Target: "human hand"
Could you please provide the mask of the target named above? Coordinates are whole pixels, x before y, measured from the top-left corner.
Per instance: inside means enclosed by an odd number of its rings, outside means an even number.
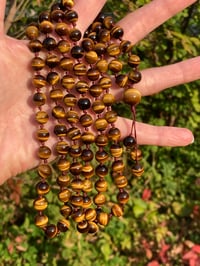
[[[0,109],[0,134],[1,138],[0,142],[1,154],[0,167],[1,171],[0,178],[0,183],[2,183],[10,177],[34,167],[38,162],[35,155],[38,145],[33,138],[35,130],[35,126],[31,119],[33,112],[29,102],[31,95],[31,87],[29,83],[32,76],[31,70],[29,66],[32,56],[27,47],[27,42],[14,39],[5,35],[3,22],[6,0],[2,0],[0,11],[0,51],[1,57],[0,72],[1,86]],[[173,0],[154,0],[149,4],[130,14],[118,23],[123,27],[125,32],[124,39],[128,39],[134,43],[138,42],[151,31],[175,14],[196,1],[192,0],[177,0],[175,6]],[[196,57],[173,65],[156,68],[147,69],[142,72],[143,79],[137,86],[143,96],[154,94],[167,88],[192,81],[200,78],[200,57]],[[188,129],[171,127],[159,127],[137,123],[137,135],[139,144],[143,144],[165,146],[184,146],[190,144],[193,140],[193,135]],[[84,31],[100,11],[106,1],[104,0],[88,0],[86,5],[82,0],[77,0],[75,8],[79,14],[78,28]],[[116,125],[121,129],[122,135],[127,135],[130,131],[131,121],[124,118],[119,118]],[[116,97],[119,98],[120,90],[118,90]]]

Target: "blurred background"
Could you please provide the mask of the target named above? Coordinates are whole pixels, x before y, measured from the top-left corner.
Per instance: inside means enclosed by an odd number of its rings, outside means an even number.
[[[46,265],[101,266],[105,265],[112,266],[130,265],[142,266],[146,265],[151,266],[178,266],[185,265],[200,266],[200,141],[200,81],[188,83],[152,96],[144,97],[137,109],[137,120],[156,125],[165,125],[186,127],[192,130],[195,136],[195,142],[191,146],[180,148],[167,148],[152,146],[141,147],[144,155],[143,162],[146,171],[141,178],[130,178],[129,183],[130,200],[126,207],[124,217],[119,219],[112,219],[107,228],[97,235],[93,236],[87,236],[77,233],[73,228],[68,232],[52,240],[47,240],[40,229],[36,228],[34,224],[35,211],[32,206],[32,202],[35,197],[35,184],[38,178],[33,170],[12,178],[0,187],[0,211],[1,215],[0,230],[0,266],[15,265],[39,266]],[[169,64],[200,55],[200,2],[196,0],[195,4],[186,9],[159,27],[134,47],[134,52],[142,58],[141,69]],[[55,1],[45,0],[9,0],[6,7],[5,30],[9,35],[20,39],[24,37],[24,28],[31,22],[36,21],[39,13],[44,10]],[[120,20],[124,15],[146,4],[150,0],[108,0],[103,10],[114,13],[116,21]],[[48,198],[51,202],[48,213],[53,221],[59,214],[59,206],[57,198],[50,194]],[[121,116],[130,117],[129,109],[121,103],[115,105],[117,111]]]

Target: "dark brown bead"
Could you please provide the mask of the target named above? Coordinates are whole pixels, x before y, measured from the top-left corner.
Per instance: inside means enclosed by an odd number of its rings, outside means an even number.
[[[123,215],[123,210],[121,206],[117,204],[115,204],[113,205],[111,210],[113,215],[117,217],[119,217]]]
[[[46,20],[50,20],[50,15],[49,11],[44,11],[40,13],[39,16],[39,21],[41,24],[41,22]]]
[[[63,76],[63,77],[61,81],[62,86],[67,90],[72,90],[74,88],[75,82],[75,78],[71,75],[67,75]]]
[[[81,159],[86,162],[88,162],[92,160],[94,156],[94,154],[92,150],[88,149],[84,149],[83,151],[82,149]]]
[[[70,140],[77,140],[81,138],[81,133],[79,129],[79,128],[74,127],[70,127],[67,132],[67,135]]]
[[[127,40],[122,40],[120,44],[120,49],[122,52],[123,53],[129,53],[131,50],[133,46],[131,42]]]
[[[113,127],[109,129],[108,134],[108,138],[113,141],[119,141],[121,137],[121,133],[119,129],[114,127]]]
[[[29,48],[31,52],[36,53],[40,52],[43,46],[41,42],[38,40],[33,40],[29,42],[28,47]]]
[[[124,99],[123,97],[124,102],[130,105],[135,105],[139,103],[141,99],[141,95],[140,91],[134,88],[130,88],[126,90],[125,89],[124,95]]]
[[[102,23],[100,22],[96,21],[92,23],[90,27],[90,30],[93,32],[99,33],[102,28]]]
[[[112,106],[115,102],[115,96],[113,94],[109,93],[105,93],[103,96],[102,102],[103,101],[105,105],[106,106]]]
[[[71,29],[69,33],[69,37],[71,41],[76,42],[80,40],[82,36],[82,34],[80,30],[75,28],[74,28],[72,29]]]
[[[49,118],[48,114],[44,111],[38,111],[36,114],[35,118],[38,123],[43,124],[47,123]]]
[[[120,176],[116,176],[114,179],[116,186],[120,189],[125,188],[127,186],[128,182],[127,178],[124,176],[122,175],[118,175]]]
[[[82,208],[79,209],[73,212],[72,217],[72,218],[75,222],[79,223],[85,220],[85,213],[84,213]]]
[[[78,19],[78,13],[76,11],[72,10],[67,10],[65,13],[65,17],[68,22],[72,23],[76,23]]]
[[[94,101],[92,105],[92,109],[96,114],[100,114],[101,113],[105,110],[105,106],[103,102],[104,101],[99,100],[95,100],[97,101]]]
[[[57,180],[57,184],[62,187],[68,187],[71,181],[71,179],[69,175],[62,175],[58,177]]]
[[[70,171],[73,175],[80,175],[82,170],[82,164],[79,162],[73,162],[72,164],[71,162]]]
[[[104,194],[103,193],[99,193],[93,198],[95,199],[93,199],[95,204],[99,206],[101,206],[105,204],[106,200],[106,198]]]
[[[37,140],[42,141],[40,142],[44,142],[48,140],[50,133],[49,135],[49,131],[43,128],[44,129],[38,129],[36,133],[36,136]]]
[[[123,160],[115,160],[112,164],[112,171],[116,172],[120,172],[119,173],[123,171],[125,167]]]
[[[110,31],[106,29],[102,29],[98,34],[98,38],[101,43],[109,43],[110,42],[111,34],[110,36]]]
[[[89,51],[85,53],[85,59],[87,63],[91,64],[95,64],[98,60],[99,59],[97,53],[94,51]]]
[[[47,178],[51,176],[52,172],[50,165],[46,164],[40,164],[37,169],[39,176],[43,178]]]
[[[71,50],[71,54],[73,58],[78,59],[82,58],[84,54],[84,50],[81,46],[77,45],[76,45],[74,46],[73,46]]]
[[[144,169],[138,162],[136,165],[132,167],[132,172],[134,176],[138,177],[142,176],[143,172],[144,174]]]
[[[60,22],[56,24],[55,31],[59,36],[67,36],[69,32],[69,29],[67,24],[63,22]]]
[[[99,84],[104,90],[110,89],[108,88],[111,88],[112,84],[111,78],[109,77],[102,77],[99,81],[98,85]]]
[[[48,54],[46,59],[45,62],[48,67],[52,69],[56,67],[57,67],[57,66],[59,63],[59,57],[56,55],[52,54]]]
[[[50,190],[50,188],[49,184],[45,181],[42,181],[38,182],[36,186],[36,190],[38,194],[39,195],[43,195],[47,194]]]
[[[116,112],[111,110],[111,111],[106,112],[105,116],[104,117],[107,121],[107,122],[111,124],[116,122],[118,117],[117,113]]]
[[[48,204],[48,203],[45,197],[40,197],[36,199],[35,199],[33,203],[34,209],[38,211],[43,211],[47,208]]]
[[[61,155],[66,155],[68,152],[69,148],[69,144],[65,141],[61,141],[57,142],[56,146],[55,149],[56,147],[56,152]]]
[[[106,192],[108,187],[108,182],[105,180],[98,180],[97,182],[96,180],[95,187],[98,192]]]
[[[54,133],[59,137],[63,137],[67,135],[67,129],[65,125],[66,124],[57,124],[54,128]]]
[[[108,167],[107,166],[103,164],[99,164],[95,169],[95,172],[97,176],[104,178],[108,173]]]
[[[38,92],[39,93],[35,93],[33,97],[33,99],[34,103],[38,106],[41,106],[45,104],[46,102],[46,95],[44,93]]]
[[[90,32],[87,37],[91,39],[94,43],[97,41],[97,33],[95,32]]]
[[[101,56],[105,54],[106,52],[106,45],[103,43],[96,43],[94,47],[94,49],[98,55],[99,56]]]
[[[89,70],[88,68],[87,74],[87,78],[91,81],[95,81],[99,79],[100,75],[100,73],[98,69],[96,69],[90,68]]]
[[[39,36],[39,31],[38,27],[34,25],[31,25],[27,27],[25,33],[28,39],[32,40],[36,40]]]
[[[61,215],[65,217],[66,218],[67,218],[71,215],[72,211],[72,207],[66,204],[62,206],[60,210]]]
[[[112,144],[110,148],[111,155],[114,157],[117,157],[115,158],[121,157],[123,151],[122,147],[118,144]]]
[[[101,135],[97,135],[95,142],[97,146],[102,147],[109,145],[108,144],[108,137],[104,134],[99,134]]]
[[[108,214],[104,212],[100,212],[99,214],[98,212],[97,219],[97,220],[99,224],[104,226],[108,225],[109,219],[109,215]]]
[[[40,57],[34,57],[32,60],[31,65],[33,70],[38,71],[42,70],[45,66],[45,61]]]
[[[72,71],[73,69],[74,63],[74,59],[72,58],[67,57],[63,57],[60,61],[59,65],[62,70],[68,71]]]
[[[111,72],[115,73],[115,74],[121,71],[123,67],[123,64],[118,60],[115,59],[113,60],[109,63],[108,68]]]
[[[50,85],[54,86],[55,85],[59,82],[60,78],[59,74],[56,72],[52,72],[54,71],[50,72],[49,72],[47,76],[47,81]]]
[[[124,33],[123,29],[119,26],[118,25],[114,26],[111,30],[111,36],[116,39],[121,39]]]
[[[108,62],[104,59],[99,60],[96,64],[96,68],[101,72],[99,73],[106,73],[108,70]]]
[[[55,101],[59,101],[62,100],[64,95],[62,90],[60,89],[54,89],[50,91],[50,96],[51,100]]]
[[[78,123],[79,119],[79,117],[78,112],[71,110],[72,111],[67,111],[66,115],[66,119],[68,123],[74,124]]]
[[[81,94],[83,94],[87,93],[87,92],[89,89],[89,85],[87,81],[83,81],[81,80],[77,82],[75,86],[77,92]]]
[[[136,142],[135,138],[134,137],[129,135],[130,136],[125,137],[123,141],[124,146],[128,148],[131,148],[135,146]]]
[[[85,213],[85,219],[88,221],[94,221],[96,219],[97,213],[96,215],[96,211],[97,210],[90,208],[86,210]]]
[[[94,167],[93,169],[92,165],[88,164],[85,164],[82,169],[82,174],[84,177],[89,179],[90,178],[94,176]],[[84,184],[83,191],[86,192],[90,192],[92,189],[92,184],[90,180],[89,184],[86,179],[84,182]]]
[[[44,145],[45,146],[40,146],[38,150],[38,157],[41,159],[48,159],[51,155],[51,149],[48,147]]]
[[[50,37],[46,37],[43,41],[43,46],[46,50],[51,51],[55,49],[57,44],[56,45],[56,40],[54,38]]]
[[[96,98],[100,96],[102,94],[103,90],[101,86],[97,84],[93,84],[95,85],[90,86],[89,91],[90,95]]]
[[[56,225],[48,225],[45,230],[45,233],[47,237],[48,238],[52,239],[52,238],[56,237],[58,233],[58,229]]]
[[[64,203],[68,202],[71,196],[71,193],[69,189],[65,189],[61,191],[60,191],[58,195],[58,197],[61,202],[66,202]]]
[[[142,75],[141,77],[141,72],[140,72],[136,70],[131,70],[128,75],[129,82],[130,81],[133,83],[137,83],[141,81]]]
[[[69,52],[71,48],[71,44],[67,41],[66,40],[63,40],[59,41],[57,45],[57,49],[58,49],[60,53],[64,54]]]
[[[107,161],[109,156],[107,152],[104,150],[100,150],[102,149],[98,150],[95,154],[95,158],[98,162],[103,163]]]
[[[92,39],[88,38],[85,38],[83,39],[81,44],[84,50],[87,51],[92,51],[94,48],[94,43]]]
[[[74,158],[77,158],[81,156],[82,151],[80,146],[78,145],[72,145],[69,149],[69,155]]]
[[[119,56],[121,52],[120,49],[119,45],[117,43],[113,43],[109,45],[106,50],[109,56],[114,57]]]
[[[114,25],[114,18],[111,16],[106,16],[103,20],[103,24],[106,28],[110,30]]]
[[[41,32],[45,34],[49,34],[50,33],[54,30],[54,26],[53,23],[49,22],[51,21],[45,20],[41,22],[39,26]]]
[[[132,67],[137,67],[140,63],[140,57],[136,55],[130,55],[128,59],[128,64]]]
[[[72,190],[78,192],[83,189],[83,181],[81,179],[77,178],[73,180],[72,179],[71,186]]]
[[[96,234],[97,233],[99,229],[98,225],[94,222],[89,222],[88,225],[88,233],[92,234]]]
[[[83,132],[81,136],[81,139],[84,144],[90,144],[94,143],[95,139],[95,137],[93,133],[91,132],[90,132],[86,131],[88,132]]]
[[[33,79],[33,85],[37,88],[41,88],[45,86],[46,84],[46,80],[44,76],[42,75],[38,75],[40,74],[36,75],[35,75]]]
[[[54,9],[54,8],[50,10],[52,10],[50,14],[50,17],[52,21],[58,22],[63,20],[64,18],[64,12],[61,10],[56,8]]]
[[[77,224],[77,230],[78,232],[83,234],[88,232],[89,228],[88,227],[88,222],[87,221],[83,221]]]
[[[46,215],[42,214],[43,215],[37,215],[35,218],[35,225],[41,228],[45,228],[47,226],[48,222],[48,217]]]
[[[78,63],[73,66],[73,70],[75,75],[80,77],[82,76],[86,76],[87,72],[87,66],[83,63]]]
[[[60,232],[65,232],[69,230],[70,226],[70,222],[68,220],[64,219],[60,219],[57,224],[57,227]]]
[[[92,115],[86,114],[85,114],[81,116],[79,120],[80,124],[84,127],[88,127],[92,125],[93,124],[93,120],[91,116]]]
[[[115,81],[118,86],[123,88],[126,87],[127,83],[128,85],[128,76],[123,74],[119,74],[121,75],[116,76]]]
[[[118,202],[122,204],[126,204],[127,203],[129,199],[129,196],[128,191],[127,193],[124,189],[123,191],[121,191],[117,194],[117,198]]]
[[[75,106],[77,102],[77,98],[72,94],[66,94],[64,98],[64,102],[67,107],[74,107]]]
[[[53,106],[52,113],[53,117],[57,119],[64,118],[65,118],[66,115],[65,110],[62,106],[58,105],[54,107]]]
[[[90,100],[88,99],[90,98],[86,98],[84,97],[79,99],[77,105],[78,103],[78,107],[81,109],[79,110],[86,110],[90,108],[91,104]]]

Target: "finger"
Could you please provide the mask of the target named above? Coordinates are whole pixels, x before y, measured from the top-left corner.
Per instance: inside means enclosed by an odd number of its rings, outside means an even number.
[[[74,8],[78,13],[79,15],[79,19],[77,23],[77,26],[83,33],[91,23],[96,17],[106,2],[106,0],[89,0],[85,1],[81,0],[77,0]]]
[[[135,43],[142,39],[149,33],[157,27],[182,10],[192,4],[198,0],[164,0],[166,1],[160,0],[155,0],[131,13],[124,18],[119,23],[125,30],[124,38],[129,40]]]
[[[6,4],[6,0],[1,0],[0,9],[0,33],[1,35],[4,31],[4,20],[5,12]]]
[[[173,147],[178,146],[185,146],[190,144],[194,142],[194,137],[191,131],[185,128],[172,127],[164,126],[158,126],[148,125],[143,123],[137,122],[136,125],[137,136],[138,144],[146,145],[167,146]],[[122,137],[124,137],[130,134],[131,127],[132,125],[132,121],[128,119],[119,117],[115,125],[121,129]]]

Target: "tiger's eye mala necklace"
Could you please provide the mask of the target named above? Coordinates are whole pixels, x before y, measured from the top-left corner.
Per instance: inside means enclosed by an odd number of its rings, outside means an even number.
[[[124,206],[129,200],[129,195],[126,189],[128,181],[124,173],[126,167],[122,153],[127,152],[133,162],[132,167],[132,174],[137,177],[142,175],[143,169],[139,162],[143,156],[138,148],[135,122],[136,114],[136,106],[141,100],[140,92],[133,85],[141,80],[141,73],[137,70],[141,59],[136,55],[132,53],[132,42],[123,39],[123,29],[114,23],[113,17],[100,14],[83,35],[76,26],[78,18],[78,13],[74,9],[74,0],[63,0],[52,6],[50,11],[42,12],[39,16],[38,23],[29,25],[26,30],[26,35],[30,41],[28,47],[34,55],[31,64],[34,75],[32,80],[33,88],[33,102],[36,108],[35,119],[37,123],[36,138],[39,144],[37,155],[40,161],[37,170],[39,180],[36,185],[37,197],[34,202],[34,207],[37,212],[35,220],[36,226],[42,228],[48,238],[53,238],[61,232],[65,232],[69,229],[71,220],[75,222],[77,229],[80,233],[95,233],[101,228],[107,225],[113,216],[118,217],[123,216]],[[59,188],[58,198],[62,204],[60,211],[61,217],[56,224],[51,224],[45,212],[48,205],[46,196],[50,190],[49,180],[52,175],[52,168],[50,164],[50,158],[52,153],[56,154],[56,163],[58,175],[56,182]],[[116,101],[111,91],[112,86],[123,89],[122,100],[130,106],[133,116],[132,128],[129,135],[122,140],[120,129],[116,127],[117,113],[111,108]],[[110,175],[117,188],[116,203],[106,203],[106,193],[109,187],[108,178]],[[56,142],[52,150],[48,145],[48,138],[56,136]],[[124,74],[123,67],[129,68],[128,74]],[[52,134],[49,126],[49,119],[53,125]]]

